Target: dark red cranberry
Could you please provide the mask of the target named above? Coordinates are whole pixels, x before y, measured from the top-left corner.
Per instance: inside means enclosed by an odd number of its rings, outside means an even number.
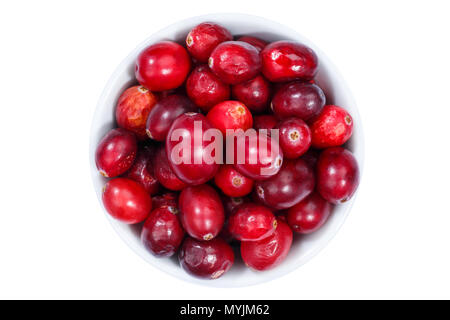
[[[154,174],[153,160],[155,151],[155,148],[147,146],[145,146],[138,151],[137,156],[131,168],[125,173],[125,177],[133,180],[141,184],[151,196],[157,193],[159,189],[159,183],[157,179]]]
[[[173,89],[179,87],[185,80],[191,68],[191,60],[185,48],[175,42],[169,41],[161,41],[148,47],[141,52],[136,61],[135,75],[140,84],[152,91],[161,91]]]
[[[100,173],[105,177],[115,177],[127,171],[132,165],[135,159],[137,151],[137,143],[135,135],[131,132],[121,128],[110,130],[104,137],[103,137],[96,149],[96,166]]]
[[[261,53],[262,59],[262,71],[266,78],[273,82],[283,82],[298,79],[311,80],[315,75],[318,68],[318,59],[313,50],[303,44],[293,41],[277,41],[266,46]]]
[[[179,116],[185,113],[198,111],[197,110],[196,106],[185,96],[177,94],[173,94],[159,100],[151,111],[147,119],[146,134],[152,139],[159,141],[165,141],[168,132],[174,120]]]
[[[260,52],[266,47],[268,43],[265,41],[259,38],[251,36],[243,36],[241,37],[236,40],[241,41],[251,44],[253,46]]]
[[[236,208],[245,203],[249,203],[250,201],[251,200],[246,197],[231,197],[223,195],[222,197],[221,197],[225,212],[228,217]]]
[[[284,157],[290,159],[294,159],[299,157],[307,151],[311,145],[311,132],[307,124],[303,120],[296,118],[289,118],[284,120],[283,120],[278,124],[276,128],[279,129],[279,144],[283,152]]]
[[[317,161],[319,156],[319,152],[317,150],[310,148],[301,158],[315,171]]]
[[[235,130],[241,129],[245,131],[253,126],[253,119],[250,110],[242,103],[238,101],[229,100],[220,103],[215,106],[208,112],[207,117],[209,121],[213,126],[221,131],[224,136],[228,135],[227,134],[227,129],[234,130],[230,133],[233,134]]]
[[[277,222],[275,217],[271,210],[261,205],[251,203],[247,203],[240,206],[229,216],[229,229],[236,239],[242,241],[257,241],[266,238],[274,233],[274,231],[277,227]]]
[[[173,123],[167,137],[166,144],[166,150],[169,163],[175,174],[184,182],[191,185],[197,185],[202,184],[214,177],[220,165],[216,160],[216,157],[222,158],[216,153],[223,151],[211,150],[207,147],[211,144],[215,145],[215,141],[210,142],[203,138],[199,144],[194,141],[194,129],[195,125],[199,125],[202,131],[198,133],[202,138],[204,132],[213,127],[206,117],[198,113],[187,113],[177,118]]]
[[[186,91],[191,100],[206,113],[215,105],[230,98],[230,86],[221,81],[206,65],[199,65],[190,74],[186,82]]]
[[[309,234],[319,229],[326,221],[331,213],[332,205],[321,197],[317,192],[314,192],[306,198],[288,210],[287,221],[290,227],[296,232],[302,234]]]
[[[220,277],[230,269],[234,262],[234,253],[230,245],[222,239],[218,238],[208,241],[200,241],[190,238],[186,238],[179,252],[179,259],[181,267],[190,274],[197,277],[205,279],[216,279]]]
[[[142,185],[130,179],[124,178],[116,178],[107,182],[103,190],[102,200],[105,208],[112,217],[126,224],[135,224],[144,221],[149,214],[152,208],[152,203],[151,198]]]
[[[231,197],[241,197],[249,194],[252,190],[254,184],[253,180],[245,176],[236,170],[232,165],[228,165],[224,164],[220,168],[215,177],[215,184],[221,189],[223,193]]]
[[[282,221],[278,221],[278,226],[272,236],[259,241],[241,242],[241,255],[244,262],[250,268],[261,271],[271,269],[277,266],[284,261],[288,254],[292,245],[293,237],[292,231],[286,223]]]
[[[155,155],[154,172],[157,179],[160,183],[162,185],[167,189],[177,191],[181,190],[187,186],[187,185],[177,177],[170,166],[167,158],[166,151],[164,147],[160,147]]]
[[[152,205],[153,209],[155,209],[165,207],[171,207],[178,208],[178,197],[177,193],[171,192],[166,192],[166,193],[152,197]]]
[[[229,228],[229,220],[227,217],[224,224],[224,226],[217,237],[220,238],[224,240],[228,243],[231,243],[235,240],[234,237]]]
[[[269,82],[260,75],[246,82],[232,86],[232,94],[235,99],[240,101],[246,105],[252,112],[259,113],[263,112],[268,107],[270,99],[271,93],[271,88]]]
[[[261,70],[261,59],[258,50],[253,46],[245,42],[237,41],[228,41],[220,44],[214,49],[208,61],[208,64],[211,69],[223,82],[234,85],[247,81],[255,77]]]
[[[151,252],[153,255],[161,257],[169,257],[176,253],[184,238],[184,231],[177,215],[177,210],[174,210],[174,207],[163,207],[154,210],[151,212],[144,225],[141,234],[141,240],[147,250]]]
[[[180,218],[183,226],[187,233],[192,237],[201,240],[209,240],[217,236],[222,228],[223,227],[225,218],[224,209],[220,198],[216,191],[210,186],[205,184],[205,185],[186,187],[181,193],[179,199]]]
[[[317,189],[324,199],[334,204],[342,203],[350,199],[358,187],[359,181],[359,170],[358,165],[352,153],[344,148],[338,147],[334,147],[324,150],[320,155],[317,164]]]
[[[286,210],[282,210],[275,213],[275,214],[278,221],[282,221],[286,223],[287,223],[287,214]]]
[[[282,119],[290,117],[296,117],[306,121],[321,111],[325,104],[326,100],[324,93],[317,85],[308,83],[300,82],[297,81],[281,86],[276,92],[272,99],[271,107],[276,116]]]
[[[256,130],[260,130],[263,129],[267,130],[267,133],[270,137],[271,131],[271,129],[275,128],[278,122],[278,120],[275,116],[271,115],[258,115],[260,116],[255,116],[253,119],[253,126]]]
[[[222,26],[212,22],[205,22],[198,25],[191,30],[188,35],[186,39],[186,45],[189,52],[197,61],[205,63],[216,46],[223,42],[232,40],[232,35],[227,29]]]
[[[298,203],[309,195],[313,191],[315,183],[313,170],[304,160],[300,159],[294,160],[286,160],[278,174],[264,181],[257,181],[255,184],[255,188],[256,194],[264,204],[272,208],[280,210],[289,208]]]
[[[343,145],[343,144],[350,139],[353,131],[353,120],[349,113],[343,108],[333,105],[328,105],[323,108],[321,113],[315,118],[311,124],[312,140],[312,145],[317,148],[324,148]]]

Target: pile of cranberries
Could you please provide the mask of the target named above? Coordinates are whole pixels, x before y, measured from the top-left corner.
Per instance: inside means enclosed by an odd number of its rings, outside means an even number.
[[[293,233],[308,234],[317,230],[325,223],[332,211],[332,206],[351,199],[359,183],[358,165],[352,153],[343,147],[352,135],[353,123],[351,115],[340,106],[326,104],[325,94],[314,80],[318,67],[317,55],[310,48],[295,41],[277,41],[272,43],[250,36],[243,36],[235,39],[227,29],[215,23],[205,22],[194,27],[186,37],[186,47],[171,41],[162,41],[149,46],[141,52],[136,61],[135,75],[139,84],[126,89],[119,98],[115,112],[117,127],[104,136],[96,150],[96,165],[101,175],[109,179],[103,189],[103,204],[109,215],[127,224],[142,224],[141,240],[147,250],[157,257],[167,257],[177,254],[182,268],[190,274],[207,279],[217,279],[232,267],[238,249],[245,264],[255,270],[266,270],[279,266],[289,253],[293,239]],[[204,160],[203,155],[208,147],[208,141],[188,146],[189,163],[174,161],[170,155],[179,151],[176,142],[169,138],[184,130],[183,139],[193,139],[195,126],[198,122],[204,130],[215,127],[226,137],[229,129],[260,130],[258,135],[236,137],[245,147],[245,155],[235,150],[234,159],[240,156],[246,161],[223,164]],[[277,151],[262,155],[257,147],[263,143]],[[278,129],[277,140],[274,136],[272,129]],[[256,156],[256,161],[250,161],[251,156]]]

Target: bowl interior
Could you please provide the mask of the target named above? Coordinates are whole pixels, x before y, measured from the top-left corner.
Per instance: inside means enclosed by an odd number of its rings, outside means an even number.
[[[181,21],[155,33],[138,46],[117,68],[111,77],[101,96],[92,122],[90,146],[90,161],[91,173],[96,193],[100,202],[102,188],[106,180],[97,172],[94,159],[95,149],[102,136],[115,125],[114,112],[116,103],[121,93],[128,87],[136,83],[134,76],[134,62],[140,51],[149,45],[162,40],[172,40],[182,43],[190,29],[199,23],[209,21],[220,23],[231,31],[233,35],[251,35],[259,37],[269,42],[283,39],[299,41],[311,47],[319,57],[319,70],[316,80],[327,96],[327,104],[337,104],[347,109],[352,115],[354,119],[354,134],[346,146],[354,153],[362,172],[363,155],[364,149],[361,122],[356,105],[342,78],[334,66],[324,54],[313,44],[295,31],[277,23],[260,17],[237,14],[215,14],[196,17]],[[229,272],[222,277],[213,281],[196,279],[188,275],[180,268],[176,257],[169,259],[156,258],[146,251],[140,242],[139,235],[140,226],[128,226],[113,219],[105,212],[107,217],[114,228],[125,242],[139,255],[156,267],[181,279],[206,285],[221,287],[235,287],[251,285],[267,281],[283,275],[297,268],[307,261],[329,242],[343,223],[354,201],[355,195],[349,202],[335,207],[330,218],[324,226],[314,234],[306,236],[295,236],[292,248],[286,260],[278,267],[272,270],[263,272],[255,272],[245,267],[239,258]]]

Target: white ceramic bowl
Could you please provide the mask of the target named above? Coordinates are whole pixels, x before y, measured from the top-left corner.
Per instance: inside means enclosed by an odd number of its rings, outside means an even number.
[[[298,41],[307,45],[315,51],[319,59],[319,70],[316,81],[326,94],[328,104],[337,104],[347,109],[354,118],[354,130],[353,135],[347,146],[354,154],[362,170],[364,150],[364,141],[360,117],[355,103],[349,90],[338,71],[325,54],[310,41],[295,31],[280,24],[260,17],[240,14],[213,14],[190,18],[176,23],[153,34],[131,52],[117,68],[108,82],[100,98],[92,123],[90,139],[90,161],[91,173],[96,193],[101,204],[101,190],[105,183],[105,179],[98,173],[95,164],[95,148],[102,137],[114,124],[114,112],[117,100],[123,90],[135,83],[134,72],[135,59],[142,50],[149,45],[162,40],[173,40],[183,43],[189,30],[201,22],[212,21],[221,24],[230,30],[233,35],[253,35],[269,41],[273,41],[285,39]],[[344,204],[335,207],[331,217],[323,227],[314,234],[295,239],[289,255],[281,265],[271,271],[255,272],[245,267],[239,258],[230,271],[222,277],[216,280],[201,280],[190,276],[181,269],[176,258],[157,258],[148,253],[141,244],[137,227],[125,225],[113,219],[104,211],[112,226],[124,241],[140,256],[157,268],[180,279],[205,285],[219,287],[237,287],[257,284],[280,277],[300,267],[315,255],[332,239],[346,219],[354,201],[356,194],[351,200]]]

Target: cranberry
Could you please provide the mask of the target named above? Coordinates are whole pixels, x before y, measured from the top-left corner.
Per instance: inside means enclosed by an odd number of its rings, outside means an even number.
[[[293,235],[292,231],[286,223],[282,221],[278,221],[278,226],[272,236],[259,241],[241,242],[241,255],[244,262],[250,268],[261,271],[271,269],[277,266],[284,261],[288,254],[292,244],[293,239]]]
[[[326,221],[331,213],[332,205],[321,197],[317,192],[314,192],[306,198],[288,210],[287,221],[290,227],[296,232],[302,234],[309,234],[319,229]]]
[[[277,228],[277,222],[275,217],[271,210],[261,205],[251,203],[247,203],[240,206],[229,216],[229,229],[236,239],[242,241],[257,241],[265,238],[273,234],[275,229]]]
[[[276,117],[272,115],[260,115],[254,117],[254,122],[253,126],[256,130],[260,130],[263,129],[267,130],[267,134],[270,135],[271,133],[271,129],[275,128],[276,124],[277,126],[278,121]]]
[[[219,156],[214,152],[209,150],[208,145],[215,142],[209,142],[204,139],[200,143],[194,142],[194,127],[197,125],[201,126],[202,132],[200,132],[201,138],[206,130],[213,128],[209,121],[202,115],[198,113],[187,113],[177,118],[173,123],[169,132],[166,142],[166,150],[170,166],[176,175],[184,182],[191,185],[197,185],[202,184],[211,179],[216,173],[220,166],[215,159],[208,159]],[[182,142],[179,142],[181,137]]]
[[[310,148],[301,158],[315,171],[316,164],[319,156],[319,152],[317,150]]]
[[[293,159],[297,158],[302,155],[308,150],[311,145],[311,132],[307,124],[303,120],[296,118],[290,118],[281,121],[276,128],[279,129],[279,143],[285,157],[289,159]]]
[[[266,78],[273,82],[283,82],[298,79],[310,80],[315,76],[318,66],[318,59],[313,50],[303,44],[293,41],[277,41],[266,46],[261,53],[262,59],[262,71]]]
[[[208,241],[200,241],[190,238],[186,238],[179,252],[179,259],[181,267],[190,274],[197,277],[207,279],[216,279],[220,277],[230,269],[234,262],[234,253],[230,245],[222,239],[218,238]]]
[[[333,105],[328,105],[323,108],[321,113],[315,118],[311,124],[312,140],[312,145],[317,148],[324,148],[336,146],[340,146],[350,139],[353,129],[353,120],[349,113],[343,108]]]
[[[170,207],[177,208],[178,206],[178,196],[176,193],[172,192],[166,192],[166,193],[152,197],[152,208],[155,209],[165,207]]]
[[[225,212],[228,217],[237,207],[238,207],[245,203],[249,203],[251,201],[246,197],[233,197],[225,196],[225,195],[221,197]]]
[[[269,104],[271,93],[271,88],[269,82],[260,75],[246,82],[232,86],[232,94],[235,99],[240,101],[246,105],[252,112],[259,113],[263,112]]]
[[[173,89],[179,87],[185,80],[191,68],[191,60],[185,48],[175,42],[169,41],[161,41],[148,47],[141,52],[137,59],[135,72],[136,78],[140,84],[152,91],[161,91]]]
[[[266,47],[268,43],[265,41],[256,37],[248,36],[243,36],[241,37],[236,40],[241,41],[251,44],[253,46],[260,52]]]
[[[186,82],[186,91],[191,100],[206,113],[215,105],[230,98],[230,86],[221,81],[206,65],[199,65],[190,74]]]
[[[154,174],[154,168],[152,163],[153,157],[155,151],[153,147],[145,146],[139,150],[135,161],[132,167],[126,172],[125,177],[133,180],[141,184],[150,195],[157,194],[159,187],[159,183],[157,179]]]
[[[243,175],[239,172],[231,165],[222,165],[217,173],[215,177],[215,184],[221,189],[223,193],[231,197],[241,197],[249,194],[252,190],[254,184],[253,180]]]
[[[350,199],[358,187],[359,181],[359,170],[358,165],[352,153],[344,148],[338,147],[334,147],[324,150],[320,155],[317,164],[317,189],[324,199],[334,204],[342,203]]]
[[[180,218],[183,226],[187,233],[192,237],[201,240],[209,240],[217,236],[222,228],[225,220],[224,209],[220,198],[216,191],[210,186],[205,184],[205,185],[186,187],[181,193],[179,199]]]
[[[141,222],[145,220],[149,214],[152,208],[152,204],[150,196],[146,191],[142,185],[130,179],[124,178],[116,178],[107,182],[103,190],[102,200],[105,208],[112,217],[119,220],[124,223],[129,224],[133,224]]]
[[[132,165],[135,159],[137,151],[137,143],[135,135],[131,132],[121,128],[110,130],[105,136],[104,136],[97,147],[95,157],[97,169],[105,177],[115,177],[127,171]]]
[[[165,148],[161,147],[157,152],[155,157],[154,168],[155,175],[158,181],[167,189],[176,191],[181,190],[187,186],[187,185],[176,176],[169,164],[167,157]]]
[[[297,117],[306,121],[321,111],[325,104],[326,100],[324,93],[317,85],[313,84],[295,81],[282,86],[278,89],[272,99],[271,107],[276,116],[280,118]]]
[[[186,45],[189,52],[197,61],[205,63],[216,46],[225,41],[229,41],[233,38],[231,34],[227,29],[222,26],[215,23],[210,22],[206,22],[198,25],[191,30],[188,35],[186,39]]]
[[[253,119],[250,111],[242,102],[229,100],[222,102],[215,106],[208,112],[207,117],[209,121],[213,126],[221,131],[224,136],[227,135],[227,129],[233,130],[241,129],[245,131],[253,126]]]
[[[163,98],[158,101],[150,113],[147,120],[146,131],[148,137],[158,141],[165,141],[168,132],[173,121],[179,116],[187,112],[193,112],[197,110],[196,106],[185,96],[177,94],[173,94]]]
[[[256,194],[263,203],[268,206],[275,209],[286,209],[296,204],[305,198],[313,191],[315,183],[313,170],[304,160],[300,159],[285,161],[278,174],[264,181],[256,181],[255,186]]]
[[[245,42],[237,41],[228,41],[220,44],[214,49],[208,61],[208,64],[211,69],[220,79],[226,83],[235,85],[249,80],[255,77],[261,70],[261,59],[258,50],[253,46]]]

